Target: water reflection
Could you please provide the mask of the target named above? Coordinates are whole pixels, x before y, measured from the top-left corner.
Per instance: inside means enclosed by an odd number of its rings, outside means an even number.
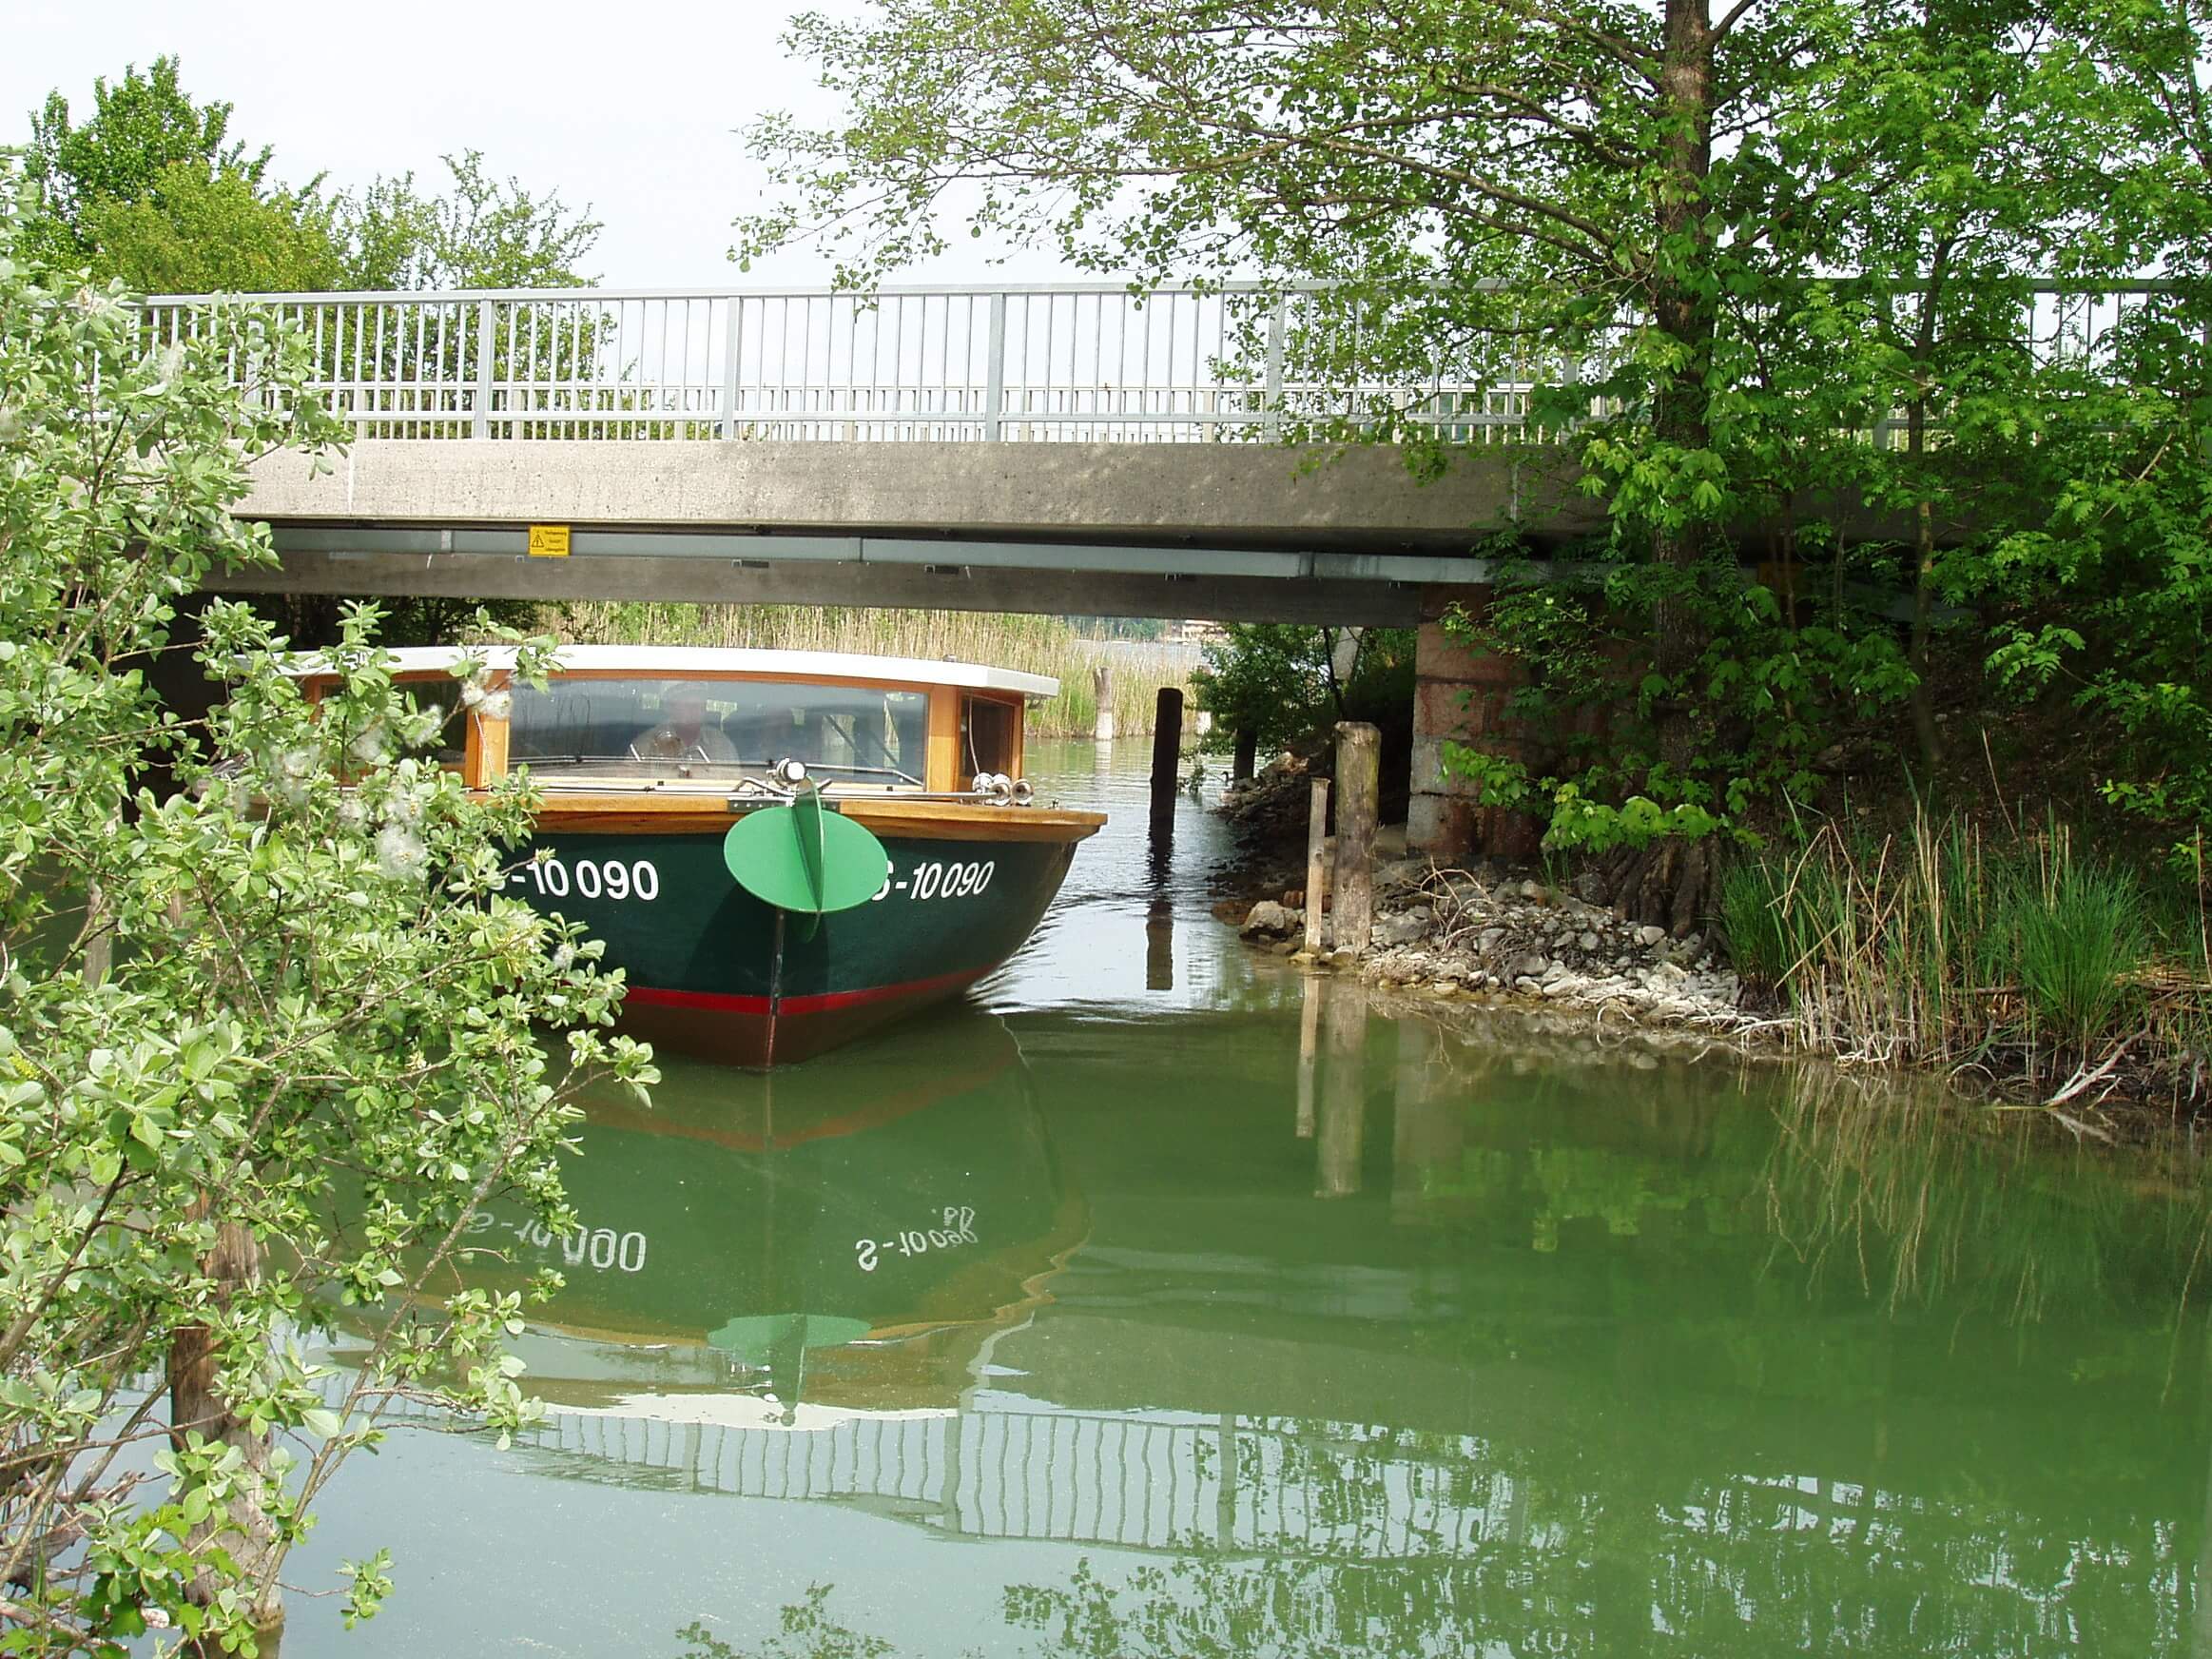
[[[1164,1055],[1143,1089],[1045,1117],[1094,1229],[945,1416],[859,1417],[773,1445],[706,1447],[705,1479],[724,1491],[848,1500],[960,1536],[1144,1552],[1150,1568],[1087,1566],[1010,1586],[996,1646],[1051,1654],[1344,1653],[2186,1652],[2206,1491],[2202,1320],[2176,1295],[2199,1220],[2193,1199],[2146,1209],[2142,1166],[2072,1153],[2017,1131],[1962,1132],[1956,1115],[1826,1074],[1754,1073],[1732,1111],[1706,1110],[1710,1073],[1671,1062],[1631,1064],[1573,1041],[1542,1055],[1376,1010],[1342,985],[1314,981],[1311,1138],[1259,1086],[1248,1111]],[[1305,1181],[1261,1151],[1271,1139],[1310,1158]],[[1030,1066],[1057,1073],[1051,1032]]]
[[[1162,895],[1154,898],[1148,907],[1146,924],[1146,990],[1151,991],[1171,991],[1174,990],[1174,904],[1172,898]]]
[[[1361,1191],[1361,1160],[1368,1093],[1365,1064],[1369,1012],[1364,986],[1339,982],[1325,992],[1315,987],[1322,1004],[1322,1043],[1316,1143],[1317,1197],[1341,1199]]]
[[[478,1272],[504,1284],[551,1260],[570,1278],[531,1339],[533,1375],[555,1410],[496,1470],[512,1471],[551,1513],[593,1516],[637,1495],[667,1505],[593,1534],[596,1626],[566,1651],[672,1651],[673,1596],[729,1574],[705,1637],[738,1652],[1155,1654],[2204,1654],[2198,1584],[2212,1582],[2212,1382],[2201,1293],[2204,1195],[2183,1159],[2113,1152],[1834,1071],[1718,1065],[1519,1020],[1449,1019],[1241,956],[1212,958],[1190,893],[1148,889],[1139,825],[1045,944],[1045,973],[976,1008],[775,1078],[674,1070],[652,1115],[595,1104],[572,1184],[589,1229],[583,1245],[488,1232]],[[532,1597],[562,1594],[516,1552],[442,1603],[412,1577],[394,1610],[338,1651],[409,1650],[405,1610],[429,1593],[439,1635],[547,1634]],[[1079,973],[1086,906],[1108,917],[1127,981],[1065,1006],[1035,991]],[[1155,930],[1168,936],[1176,1003],[1135,981]],[[481,1517],[424,1541],[441,1568],[503,1524]],[[923,1591],[903,1600],[884,1587],[903,1560]],[[782,1632],[760,1599],[816,1622]]]
[[[1035,1305],[1061,1256],[1082,1238],[1086,1219],[1057,1166],[1018,1047],[999,1019],[964,1010],[946,1032],[895,1035],[866,1046],[851,1064],[759,1075],[673,1061],[650,1111],[613,1095],[590,1101],[567,1186],[584,1227],[561,1239],[497,1210],[480,1220],[468,1278],[497,1288],[514,1288],[548,1265],[561,1270],[566,1284],[540,1311],[525,1356],[545,1397],[578,1406],[618,1404],[650,1389],[659,1416],[722,1390],[740,1397],[711,1402],[730,1420],[799,1421],[800,1405],[948,1405],[988,1333]]]

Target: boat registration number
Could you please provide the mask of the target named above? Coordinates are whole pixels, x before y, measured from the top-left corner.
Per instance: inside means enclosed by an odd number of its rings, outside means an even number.
[[[534,858],[508,877],[510,887],[531,884],[536,895],[565,899],[572,892],[585,899],[638,900],[649,903],[658,898],[661,888],[660,873],[650,860],[578,859],[571,863],[552,855]]]
[[[995,872],[995,859],[969,863],[941,863],[935,861],[918,864],[903,878],[894,869],[888,872],[882,887],[873,896],[873,901],[881,901],[895,892],[915,901],[971,896],[986,890]]]
[[[660,872],[651,860],[589,859],[565,860],[555,855],[534,857],[511,873],[507,885],[526,888],[539,897],[630,900],[650,903],[658,898],[662,886]],[[918,902],[977,895],[987,889],[996,872],[995,859],[973,862],[922,862],[902,876],[894,868],[871,899],[881,901],[895,894]]]

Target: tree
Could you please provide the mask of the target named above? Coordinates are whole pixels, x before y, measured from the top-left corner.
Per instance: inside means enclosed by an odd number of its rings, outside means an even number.
[[[263,195],[244,174],[232,170],[210,173],[190,163],[174,163],[163,171],[149,189],[133,199],[100,197],[82,212],[79,227],[89,245],[89,268],[95,277],[118,279],[135,291],[157,294],[316,291],[336,286],[344,275],[340,251],[334,245],[326,215],[317,203],[282,191]]]
[[[104,203],[161,202],[164,189],[178,181],[233,176],[247,193],[259,198],[272,152],[266,146],[255,153],[229,138],[230,103],[197,104],[181,88],[179,57],[164,54],[143,75],[133,64],[113,88],[103,78],[95,80],[95,113],[82,125],[73,124],[68,100],[56,89],[34,116],[25,172],[33,189],[33,211],[26,227],[29,250],[63,266],[92,263],[99,244],[87,217]]]
[[[421,195],[411,172],[393,179],[379,178],[359,194],[338,197],[333,217],[346,258],[345,286],[363,289],[442,289],[494,287],[582,287],[593,281],[577,270],[603,227],[585,211],[572,216],[556,193],[539,198],[512,177],[501,183],[484,174],[481,152],[472,149],[443,158],[453,182],[444,195]]]
[[[1458,376],[1536,375],[1539,422],[1581,419],[1584,477],[1611,498],[1614,553],[1642,563],[1654,751],[1641,786],[1671,799],[1712,796],[1702,759],[1714,731],[1694,675],[1735,576],[1721,528],[1741,511],[1741,317],[1772,302],[1774,282],[1805,257],[1785,228],[1818,206],[1775,211],[1803,183],[1765,139],[1820,48],[1801,6],[1668,0],[1652,9],[1590,0],[1384,0],[1319,9],[1292,0],[1208,0],[1165,10],[1129,1],[1050,0],[1012,9],[975,0],[890,0],[862,24],[802,15],[790,38],[854,111],[844,127],[818,133],[778,117],[753,129],[786,200],[741,224],[740,255],[810,234],[854,251],[843,274],[857,281],[945,244],[939,211],[955,199],[976,230],[1055,240],[1073,258],[1150,277],[1198,272],[1331,279],[1320,323],[1298,343],[1340,378],[1419,383],[1444,364]],[[1694,869],[1677,886],[1695,903],[1703,888]]]
[[[1602,797],[1696,809],[1649,820],[1713,825],[1798,785],[1845,725],[1909,705],[1924,760],[1938,755],[1931,696],[1938,601],[1970,602],[1989,580],[2002,533],[2046,519],[2066,492],[2034,445],[2047,418],[2082,400],[2026,349],[2026,276],[2061,251],[2087,284],[2140,268],[2147,239],[2113,232],[2132,203],[2176,222],[2175,151],[2187,155],[2205,21],[2183,0],[2063,10],[2033,0],[1848,5],[1839,0],[1481,0],[1209,1],[1168,9],[1085,0],[886,0],[860,22],[802,15],[789,36],[851,114],[827,131],[771,117],[751,131],[783,200],[740,223],[739,257],[806,237],[841,251],[841,279],[863,283],[945,243],[954,221],[1151,281],[1168,275],[1328,278],[1333,285],[1287,344],[1307,376],[1334,383],[1426,383],[1432,375],[1528,385],[1532,425],[1558,439],[1610,510],[1605,578],[1587,596],[1593,646],[1625,635],[1640,661],[1630,695],[1613,679],[1615,760]],[[1704,908],[1708,852],[1675,836],[1618,862],[1615,893],[1685,930]],[[1447,460],[1418,406],[1356,410],[1349,434],[1406,438],[1417,465]],[[1935,533],[1969,508],[1989,522],[1976,552],[1952,560]],[[1823,604],[1795,587],[1805,552],[1827,564]],[[1901,642],[1884,614],[1902,576],[1914,608]],[[1743,555],[1774,549],[1775,584],[1745,572]]]
[[[1202,665],[1191,673],[1198,707],[1216,716],[1207,746],[1226,751],[1247,734],[1265,751],[1303,742],[1345,719],[1378,719],[1387,726],[1403,726],[1410,702],[1414,637],[1410,630],[1366,629],[1354,631],[1303,625],[1231,624],[1201,648]]]
[[[340,683],[311,705],[264,621],[237,604],[208,607],[200,661],[229,695],[203,727],[184,725],[147,689],[183,600],[211,568],[269,562],[266,529],[233,519],[250,458],[281,445],[322,453],[340,434],[303,385],[306,344],[254,309],[216,306],[192,343],[151,352],[119,284],[97,287],[26,257],[14,181],[0,176],[0,1562],[11,1651],[108,1651],[162,1615],[195,1651],[243,1650],[281,1620],[282,1564],[344,1455],[375,1439],[378,1406],[401,1390],[462,1401],[510,1428],[528,1414],[501,1344],[523,1302],[459,1289],[451,1272],[468,1217],[494,1194],[514,1191],[554,1230],[570,1226],[557,1174],[574,1090],[597,1075],[650,1083],[649,1053],[605,1034],[620,984],[596,970],[597,947],[506,899],[508,849],[528,833],[533,800],[518,787],[475,799],[431,757],[444,719],[394,687],[366,606],[353,611],[327,659]],[[315,1363],[302,1340],[342,1319],[367,1353],[349,1376]],[[354,1612],[371,1611],[388,1578],[380,1558],[349,1569]],[[185,786],[165,799],[142,786],[157,762]],[[551,1067],[536,1028],[565,1035],[567,1065]],[[473,673],[460,700],[501,694]]]
[[[2083,49],[2093,53],[2115,88],[2119,131],[2080,157],[2102,206],[2063,251],[2062,271],[2086,277],[2113,268],[2159,271],[2156,286],[2127,302],[2115,326],[2095,335],[2080,328],[2051,368],[2052,394],[2027,454],[2048,483],[2053,511],[2008,524],[1973,573],[1992,607],[1989,665],[2003,684],[2028,696],[2062,695],[2085,722],[2104,797],[2158,833],[2201,889],[2208,886],[2203,827],[2212,819],[2212,562],[2205,554],[2212,511],[2212,16],[2197,0],[2150,5],[2098,0],[2070,14]]]

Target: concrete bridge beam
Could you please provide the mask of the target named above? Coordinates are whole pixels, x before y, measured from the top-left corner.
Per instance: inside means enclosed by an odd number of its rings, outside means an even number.
[[[1290,446],[1220,443],[1058,443],[483,440],[362,440],[320,474],[297,453],[260,459],[239,516],[294,526],[489,526],[536,523],[636,530],[722,530],[789,536],[956,536],[971,539],[1464,553],[1484,534],[1521,523],[1540,528],[1547,542],[1602,528],[1603,506],[1577,491],[1571,463],[1558,454],[1504,449],[1469,452],[1433,483],[1417,483],[1396,446]]]

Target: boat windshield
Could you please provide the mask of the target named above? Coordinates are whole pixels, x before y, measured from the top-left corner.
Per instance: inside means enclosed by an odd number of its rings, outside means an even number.
[[[514,691],[509,759],[539,771],[570,769],[589,774],[732,777],[760,772],[776,760],[797,759],[825,783],[844,781],[880,787],[921,787],[924,774],[928,700],[926,693],[869,687],[742,680],[578,676],[554,679],[542,691],[517,685]]]

